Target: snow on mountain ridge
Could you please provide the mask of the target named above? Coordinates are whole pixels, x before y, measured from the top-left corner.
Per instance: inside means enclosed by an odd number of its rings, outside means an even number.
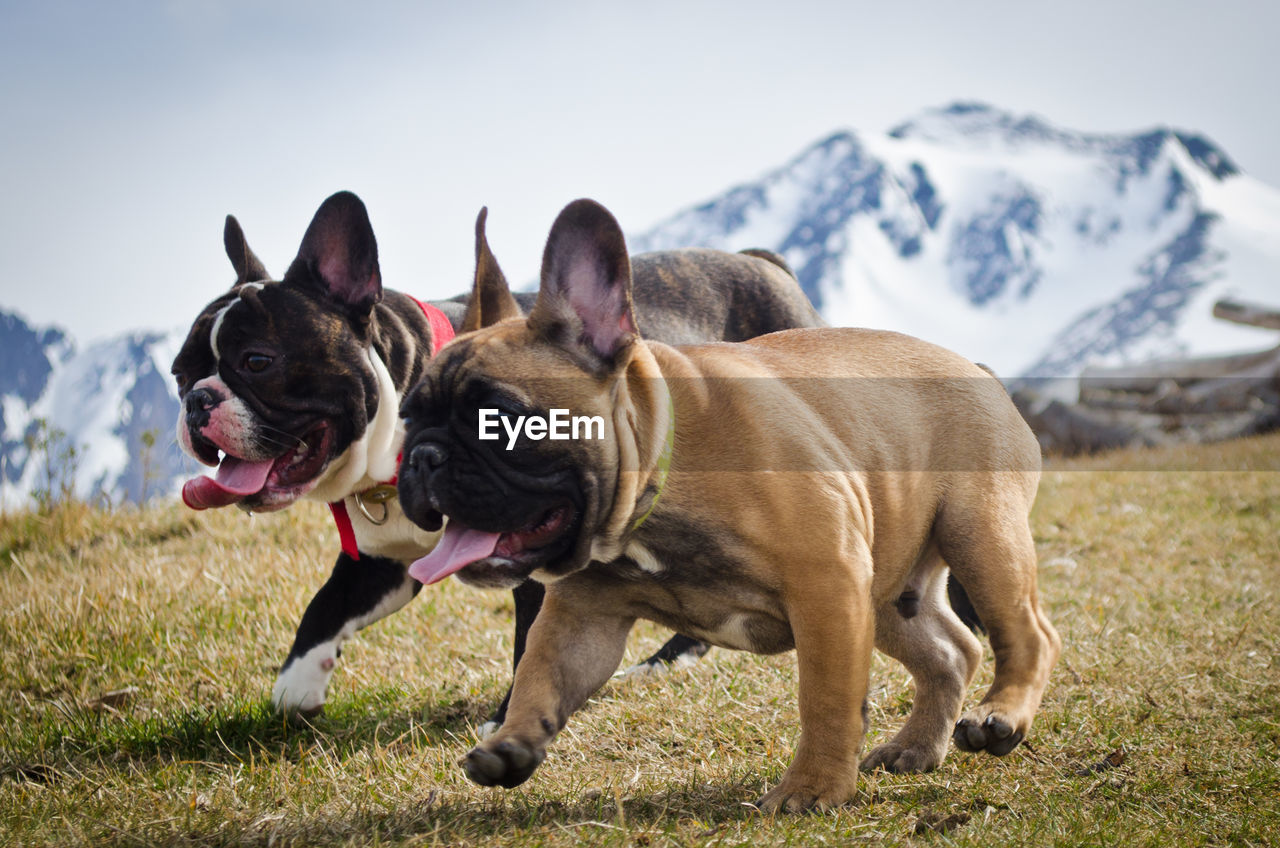
[[[1196,316],[1226,291],[1262,298],[1267,280],[1257,270],[1280,259],[1273,241],[1280,228],[1279,202],[1254,201],[1248,226],[1272,239],[1220,244],[1237,216],[1224,185],[1249,182],[1222,151],[1200,136],[1161,127],[1130,135],[1080,133],[978,104],[959,104],[925,113],[882,136],[837,132],[754,183],[742,184],[631,239],[638,251],[694,244],[725,248],[768,247],[787,257],[806,291],[831,322],[901,330],[948,346],[1010,375],[1066,376],[1091,363],[1108,363],[1184,351],[1214,352],[1254,344],[1249,330],[1225,325],[1206,331]],[[1257,183],[1255,194],[1280,194]]]
[[[982,103],[966,102],[926,111],[920,116],[897,126],[887,133],[891,138],[924,140],[956,149],[970,148],[989,152],[997,144],[1011,150],[1032,144],[1045,145],[1087,154],[1102,154],[1115,161],[1131,165],[1135,170],[1120,169],[1121,185],[1129,173],[1146,174],[1152,162],[1158,159],[1162,146],[1171,139],[1176,140],[1196,163],[1219,179],[1240,173],[1239,169],[1222,150],[1201,135],[1163,128],[1132,134],[1078,132],[1058,127],[1035,115],[1016,115]]]

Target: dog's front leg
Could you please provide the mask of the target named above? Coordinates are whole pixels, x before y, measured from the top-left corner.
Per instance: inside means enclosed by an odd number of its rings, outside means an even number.
[[[513,677],[526,649],[528,633],[541,608],[545,592],[544,585],[531,579],[525,581],[512,590],[514,603],[515,623],[513,659]],[[495,713],[478,729],[478,736],[482,739],[489,737],[502,725],[505,720],[512,692],[510,685]]]
[[[358,630],[401,608],[417,593],[422,584],[408,577],[405,565],[395,560],[365,554],[357,561],[342,552],[338,558],[331,576],[310,602],[299,624],[295,639],[273,688],[272,701],[278,710],[313,715],[321,710],[325,700],[327,687],[341,653],[341,645]]]
[[[711,648],[707,643],[676,633],[659,650],[642,662],[621,672],[623,677],[657,673],[669,667],[678,668],[694,663]],[[513,589],[515,616],[513,671],[518,667],[526,647],[528,632],[542,605],[545,589],[542,584],[530,579]],[[481,740],[491,735],[504,723],[511,696],[510,685],[503,699],[493,715],[478,728],[477,733]]]
[[[506,720],[502,727],[470,752],[463,763],[469,778],[480,785],[513,787],[527,780],[544,758],[546,746],[578,708],[613,675],[621,660],[634,619],[591,610],[591,606],[567,601],[553,591],[548,591],[544,604],[529,633],[526,650],[517,667]]]
[[[786,602],[797,653],[801,734],[794,759],[779,784],[756,802],[763,812],[800,812],[815,806],[825,810],[851,801],[856,791],[860,750],[866,730],[865,704],[874,634],[874,617],[870,600],[870,551],[855,564],[823,565],[797,571],[800,585],[788,585]]]

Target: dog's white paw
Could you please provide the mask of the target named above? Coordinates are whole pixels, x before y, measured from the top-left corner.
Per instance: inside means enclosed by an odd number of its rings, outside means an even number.
[[[277,710],[286,713],[300,713],[304,715],[313,715],[320,712],[325,701],[328,685],[336,666],[336,646],[332,643],[322,643],[309,650],[306,654],[296,658],[281,671],[273,687],[272,702]]]
[[[631,678],[648,674],[647,664],[643,664],[634,665],[620,669],[612,675],[612,679],[619,680]]]
[[[631,666],[616,673],[615,677],[622,679],[637,677],[664,675],[676,671],[692,667],[698,662],[699,657],[688,654],[682,654],[670,662],[644,662]]]
[[[665,666],[661,664],[640,663],[635,665],[630,666],[615,673],[615,678],[622,679],[626,679],[644,677],[661,673],[665,670]]]
[[[496,721],[490,720],[485,722],[478,727],[476,732],[478,739],[482,741],[488,738],[498,731],[502,725]]]

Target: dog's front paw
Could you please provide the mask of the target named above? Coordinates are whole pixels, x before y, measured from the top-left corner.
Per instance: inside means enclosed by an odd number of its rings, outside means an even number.
[[[688,668],[697,663],[699,659],[707,653],[710,647],[707,643],[682,635],[675,635],[655,653],[646,659],[615,674],[615,676],[623,679],[642,676],[663,674]]]
[[[814,808],[825,811],[841,806],[854,799],[856,791],[856,776],[852,779],[817,779],[794,775],[789,769],[780,783],[757,801],[754,805],[767,815],[778,812],[800,813]]]
[[[861,763],[860,769],[866,773],[880,767],[891,773],[915,773],[931,771],[940,764],[945,753],[945,748],[941,753],[931,748],[912,746],[891,742],[874,747]],[[945,746],[945,735],[942,742]]]
[[[499,785],[505,788],[512,788],[522,783],[530,777],[545,757],[545,751],[533,748],[515,739],[508,738],[495,742],[487,742],[473,749],[462,762],[468,776],[474,782],[483,786]]]
[[[984,715],[978,711],[974,711],[959,719],[953,733],[953,739],[957,747],[966,751],[983,751],[996,756],[1004,756],[1017,747],[1026,733],[997,712],[990,712]]]
[[[624,679],[662,675],[692,667],[697,663],[700,655],[682,654],[672,660],[668,661],[650,659],[628,667],[615,674],[617,678]]]
[[[276,710],[289,714],[298,714],[310,717],[322,712],[328,685],[336,666],[336,652],[332,645],[319,645],[304,654],[286,661],[273,687],[272,700]]]

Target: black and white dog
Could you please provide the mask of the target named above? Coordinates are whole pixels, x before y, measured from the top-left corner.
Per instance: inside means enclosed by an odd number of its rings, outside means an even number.
[[[401,608],[421,586],[406,575],[407,565],[434,548],[440,530],[416,527],[401,512],[395,486],[404,431],[398,412],[403,397],[417,383],[429,358],[456,334],[479,328],[532,306],[533,293],[523,303],[513,296],[485,241],[483,210],[476,224],[477,270],[471,295],[430,304],[382,287],[375,237],[365,207],[353,193],[341,192],[327,199],[317,211],[284,278],[274,282],[246,242],[238,222],[228,215],[223,241],[237,275],[234,285],[200,312],[172,367],[182,404],[176,430],[184,451],[217,471],[185,483],[183,500],[194,509],[235,505],[249,512],[279,511],[302,497],[327,503],[333,512],[342,546],[332,573],[307,607],[273,689],[272,700],[280,710],[310,714],[320,710],[343,643],[359,629]],[[671,343],[745,339],[775,330],[823,323],[780,258],[759,250],[737,255],[704,249],[641,254],[633,259],[635,312],[644,336]],[[541,604],[542,586],[531,581],[515,590],[515,662],[519,662],[527,632]],[[652,666],[702,655],[705,644],[677,635],[643,665]],[[506,709],[505,699],[491,721],[500,725]]]

